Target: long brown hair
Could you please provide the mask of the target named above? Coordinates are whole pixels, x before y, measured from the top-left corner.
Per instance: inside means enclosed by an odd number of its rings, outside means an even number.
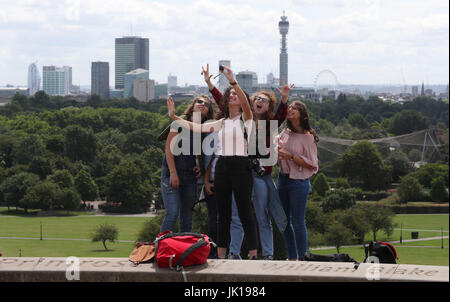
[[[185,110],[184,115],[186,115],[188,120],[192,121],[193,111],[194,107],[196,103],[199,99],[203,99],[209,101],[208,113],[207,114],[204,118],[202,115],[202,123],[205,121],[213,119],[215,114],[215,110],[211,101],[209,97],[205,95],[199,95],[193,100],[191,105]]]
[[[274,116],[274,111],[277,100],[275,94],[271,91],[261,90],[254,94],[251,98],[251,105],[253,110],[253,107],[254,101],[257,96],[262,94],[268,97],[269,99],[269,106],[268,110],[265,114],[264,118],[266,121],[270,121]],[[255,115],[254,118],[255,119],[256,119]]]
[[[224,92],[220,101],[221,107],[224,109],[219,111],[216,117],[216,119],[227,118],[229,118],[229,110],[228,106],[229,102],[229,98],[231,93],[231,89],[234,89],[234,87],[230,86]],[[242,90],[246,97],[251,106],[250,99],[250,98],[248,94],[245,90],[242,89]],[[241,113],[242,112],[242,108],[240,108]]]
[[[290,104],[294,104],[299,111],[300,113],[300,125],[304,131],[309,131],[314,137],[315,144],[319,142],[319,137],[316,132],[310,125],[309,117],[307,108],[305,104],[303,102],[299,101],[295,101]],[[286,128],[287,128],[293,132],[296,132],[292,124],[289,120],[286,120]]]

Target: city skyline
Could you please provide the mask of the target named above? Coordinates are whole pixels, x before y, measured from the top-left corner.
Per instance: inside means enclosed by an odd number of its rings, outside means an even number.
[[[340,84],[398,84],[419,85],[423,82],[427,85],[448,83],[448,2],[435,0],[424,3],[417,1],[350,0],[320,1],[305,0],[285,2],[282,7],[267,1],[232,1],[225,3],[204,0],[183,2],[177,1],[170,2],[133,0],[124,8],[119,1],[113,0],[104,5],[97,1],[87,3],[75,0],[62,2],[50,1],[19,1],[15,3],[0,0],[3,9],[0,13],[0,31],[6,42],[0,51],[0,85],[27,86],[27,67],[37,60],[40,73],[43,66],[72,66],[74,85],[88,86],[91,81],[91,63],[97,61],[110,62],[110,84],[115,82],[114,42],[116,38],[132,35],[150,39],[150,78],[165,84],[169,73],[177,77],[179,87],[187,83],[194,85],[204,85],[203,78],[200,74],[201,67],[209,63],[211,72],[216,75],[219,60],[231,60],[234,73],[247,70],[256,72],[261,83],[270,72],[278,79],[279,72],[280,37],[278,23],[284,11],[290,23],[289,34],[289,83],[310,84],[321,70],[329,69],[338,75]]]

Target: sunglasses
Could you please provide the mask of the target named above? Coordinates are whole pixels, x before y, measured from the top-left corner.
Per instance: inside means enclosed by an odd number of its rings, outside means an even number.
[[[201,100],[197,100],[196,103],[200,104],[204,104],[206,107],[210,107],[210,103],[200,99]]]
[[[254,99],[255,102],[258,101],[265,103],[269,102],[269,99],[267,98],[265,98],[258,96]]]

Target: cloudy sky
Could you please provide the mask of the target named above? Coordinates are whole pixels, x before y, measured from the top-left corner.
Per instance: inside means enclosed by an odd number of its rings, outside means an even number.
[[[201,0],[169,0],[165,1],[151,0],[89,0],[0,0],[0,84],[26,85],[28,65],[36,60],[42,73],[42,65],[73,66],[73,84],[90,85],[90,67],[92,61],[110,61],[110,85],[114,86],[114,38],[132,34],[150,39],[150,78],[165,84],[169,73],[178,76],[178,85],[191,84],[203,84],[200,66],[210,63],[212,73],[217,74],[219,59],[229,59],[234,72],[248,70],[257,72],[259,82],[265,82],[266,76],[271,71],[278,78],[280,42],[278,22],[285,9],[290,25],[288,39],[289,67],[289,82],[300,86],[313,83],[315,77],[321,70],[330,69],[336,74],[341,84],[401,84],[404,78],[407,84],[448,84],[449,77],[449,0],[271,0],[223,1]],[[331,82],[331,77],[324,76],[320,81]]]

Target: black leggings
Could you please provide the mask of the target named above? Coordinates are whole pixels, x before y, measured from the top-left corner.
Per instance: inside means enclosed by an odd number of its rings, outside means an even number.
[[[248,158],[241,156],[221,156],[217,162],[215,169],[214,184],[218,215],[218,236],[217,241],[218,247],[225,248],[229,247],[230,237],[230,228],[232,213],[232,193],[234,193],[236,203],[239,215],[245,234],[249,240],[248,245],[249,250],[257,249],[257,238],[256,223],[253,214],[251,200],[253,181],[252,173],[249,164]]]

